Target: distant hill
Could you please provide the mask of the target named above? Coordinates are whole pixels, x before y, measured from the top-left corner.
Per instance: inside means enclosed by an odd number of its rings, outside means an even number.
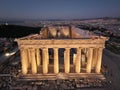
[[[9,37],[13,38],[17,38],[29,35],[30,34],[39,33],[39,32],[41,29],[41,27],[30,27],[26,26],[14,25],[0,25],[0,37],[5,37],[9,38]]]

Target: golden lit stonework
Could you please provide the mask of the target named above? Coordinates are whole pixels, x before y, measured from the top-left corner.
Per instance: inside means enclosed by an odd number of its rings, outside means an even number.
[[[59,78],[62,79],[66,78],[83,77],[88,76],[86,75],[92,76],[92,75],[96,76],[96,75],[101,73],[102,53],[102,51],[105,45],[105,41],[108,39],[106,37],[94,35],[94,34],[88,31],[82,30],[78,28],[71,26],[51,26],[47,27],[43,27],[39,34],[30,35],[22,38],[16,39],[17,42],[20,50],[21,58],[22,72],[22,76],[23,78],[32,79],[38,79],[42,80],[42,79],[46,80],[51,79],[55,79]]]

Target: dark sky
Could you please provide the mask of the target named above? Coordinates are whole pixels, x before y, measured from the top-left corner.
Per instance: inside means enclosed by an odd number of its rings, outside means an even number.
[[[4,18],[11,19],[11,18],[18,19],[75,19],[79,18],[80,19],[85,18],[89,18],[106,17],[120,17],[120,0],[0,0],[0,18]]]

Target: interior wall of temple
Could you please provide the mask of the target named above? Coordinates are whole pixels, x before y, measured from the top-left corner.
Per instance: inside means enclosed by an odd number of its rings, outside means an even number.
[[[72,37],[71,34],[72,36],[71,32],[72,34],[71,27],[64,27],[60,26],[62,27],[50,27],[48,28],[44,27],[42,31],[41,29],[42,37],[45,38],[54,38],[52,39],[57,38],[71,38]]]

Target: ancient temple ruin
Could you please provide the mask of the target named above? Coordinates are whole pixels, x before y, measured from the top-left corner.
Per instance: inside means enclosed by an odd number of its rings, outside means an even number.
[[[43,80],[56,79],[60,79],[80,77],[85,77],[89,76],[93,77],[100,76],[101,74],[102,53],[102,49],[103,50],[105,46],[105,42],[107,39],[107,38],[102,36],[98,36],[88,31],[84,30],[82,30],[73,26],[49,26],[47,27],[43,27],[40,32],[40,34],[35,34],[27,36],[22,38],[16,39],[17,42],[20,50],[21,58],[22,74],[22,78],[27,79],[34,79],[39,80],[37,79]]]

